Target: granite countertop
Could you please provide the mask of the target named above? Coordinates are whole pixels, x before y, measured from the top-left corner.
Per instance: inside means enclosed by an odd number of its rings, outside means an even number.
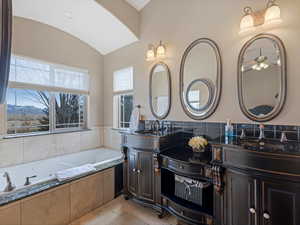
[[[243,140],[238,137],[234,137],[230,139],[232,140],[227,140],[223,137],[221,143],[211,143],[214,144],[220,144],[226,147],[226,146],[231,147],[242,149],[250,151],[272,153],[290,155],[300,155],[300,143],[295,141],[290,141],[283,143],[277,140],[268,139],[262,140],[251,138]]]
[[[154,137],[158,137],[158,138],[170,136],[175,135],[179,133],[181,133],[182,132],[178,130],[170,131],[163,131],[155,132],[148,130],[143,131],[139,132],[135,132],[128,130],[121,130],[120,133],[123,134],[134,135],[143,136]]]
[[[190,148],[186,147],[176,147],[162,153],[161,156],[164,157],[174,160],[179,161],[186,163],[198,164],[205,165],[209,164],[211,162],[212,156],[210,151],[206,151],[205,153],[194,153]]]
[[[0,195],[0,206],[2,206],[10,203],[30,196],[47,190],[62,185],[69,183],[72,181],[94,174],[106,169],[113,167],[124,162],[124,159],[117,159],[110,162],[105,163],[96,167],[96,171],[90,173],[75,177],[71,179],[65,181],[61,181],[61,182],[56,179],[51,180],[25,188],[11,192]]]

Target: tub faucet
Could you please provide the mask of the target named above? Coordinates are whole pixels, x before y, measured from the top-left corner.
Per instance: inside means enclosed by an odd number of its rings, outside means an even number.
[[[15,188],[16,187],[12,184],[11,179],[8,172],[5,172],[3,176],[5,178],[6,178],[7,185],[6,186],[4,190],[2,191],[6,192],[9,192],[14,190]]]
[[[34,176],[26,177],[26,180],[24,186],[27,186],[31,184],[30,179],[38,177],[35,175]]]

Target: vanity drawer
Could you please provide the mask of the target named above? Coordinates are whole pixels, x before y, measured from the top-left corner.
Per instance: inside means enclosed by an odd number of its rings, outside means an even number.
[[[164,208],[172,214],[181,219],[191,224],[200,225],[212,225],[213,223],[213,219],[211,216],[205,215],[199,211],[194,210],[186,208],[166,198],[163,198],[163,202]]]
[[[130,148],[150,150],[159,148],[159,139],[156,138],[151,136],[135,135],[124,135],[122,139],[122,144]]]
[[[300,178],[300,172],[299,168],[300,162],[300,157],[295,155],[279,154],[255,151],[228,147],[223,147],[223,162],[225,166],[235,167],[242,169],[250,169],[257,170],[263,172],[281,175],[297,177]]]
[[[167,158],[163,158],[162,163],[162,167],[163,167],[172,171],[175,173],[176,173],[180,174],[184,176],[186,173],[189,177],[202,178],[204,177],[211,178],[211,169],[210,167],[206,167],[203,165],[197,164],[185,163]]]

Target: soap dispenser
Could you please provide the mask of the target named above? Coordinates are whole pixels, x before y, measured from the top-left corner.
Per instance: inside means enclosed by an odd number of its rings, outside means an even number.
[[[227,145],[230,142],[232,142],[234,134],[233,127],[233,126],[230,119],[228,119],[225,127],[225,141]]]

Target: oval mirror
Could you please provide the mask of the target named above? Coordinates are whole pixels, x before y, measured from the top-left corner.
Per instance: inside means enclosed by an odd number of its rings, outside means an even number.
[[[286,52],[282,41],[276,36],[268,34],[260,34],[247,42],[243,47],[239,55],[238,72],[238,93],[240,106],[243,113],[250,119],[254,121],[261,122],[269,121],[277,116],[281,111],[285,102],[286,96]]]
[[[150,107],[153,115],[158,119],[163,119],[167,117],[169,113],[171,105],[171,78],[170,71],[168,67],[165,63],[160,62],[153,66],[151,70],[150,75],[150,95],[149,93],[150,99]]]
[[[184,53],[181,63],[180,74],[180,95],[181,103],[186,114],[193,119],[200,120],[207,118],[213,114],[219,102],[221,91],[221,82],[222,78],[221,63],[221,58],[219,48],[215,42],[207,38],[203,38],[195,41],[188,47]]]

